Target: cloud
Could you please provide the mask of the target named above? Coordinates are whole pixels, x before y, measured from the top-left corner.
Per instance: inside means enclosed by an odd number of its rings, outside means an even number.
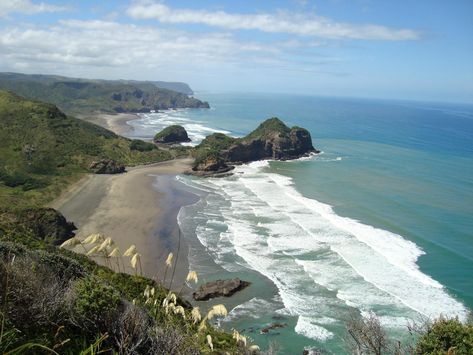
[[[6,17],[10,14],[15,13],[29,14],[28,15],[45,12],[55,12],[62,11],[66,10],[66,7],[59,6],[43,3],[34,3],[30,0],[8,0],[0,2],[0,17]]]
[[[257,30],[269,33],[282,33],[303,36],[309,36],[333,39],[380,40],[394,41],[411,40],[418,40],[421,36],[420,32],[410,29],[396,29],[374,24],[352,24],[335,21],[326,17],[303,13],[293,13],[282,11],[271,13],[249,14],[236,14],[223,11],[215,11],[184,9],[174,9],[164,4],[151,1],[136,1],[127,10],[128,15],[136,19],[156,19],[162,23],[177,24],[200,24],[232,30]]]
[[[0,60],[3,70],[10,70],[30,68],[39,71],[54,68],[72,71],[79,67],[93,67],[108,70],[115,67],[117,72],[122,68],[133,68],[137,72],[142,72],[147,69],[157,69],[182,67],[202,70],[215,64],[236,65],[249,61],[256,63],[269,55],[276,56],[284,49],[284,45],[277,46],[248,41],[240,42],[229,33],[204,33],[198,34],[177,30],[171,30],[100,20],[61,20],[58,24],[47,27],[13,27],[0,29]]]

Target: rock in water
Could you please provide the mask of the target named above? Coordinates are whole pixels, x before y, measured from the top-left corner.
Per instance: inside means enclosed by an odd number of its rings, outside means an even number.
[[[185,142],[189,142],[192,140],[188,136],[187,131],[182,126],[178,125],[173,125],[167,127],[155,135],[154,140],[156,143],[167,144],[173,144]]]
[[[96,174],[116,174],[125,172],[125,166],[111,159],[103,159],[98,161],[94,161],[90,164],[89,169],[93,171]]]
[[[282,121],[277,118],[272,118],[265,121],[255,130],[245,137],[241,138],[233,138],[218,133],[207,137],[197,148],[196,161],[193,167],[193,174],[198,175],[208,175],[213,172],[217,173],[221,172],[223,166],[227,171],[231,169],[232,164],[240,164],[264,159],[285,160],[296,159],[310,154],[320,152],[313,147],[310,133],[306,129],[298,127],[289,128]]]
[[[250,282],[240,280],[238,277],[234,279],[226,280],[219,280],[207,283],[201,286],[197,291],[193,293],[194,300],[201,301],[209,300],[209,299],[223,296],[224,297],[231,297],[234,293],[243,289],[250,285]]]

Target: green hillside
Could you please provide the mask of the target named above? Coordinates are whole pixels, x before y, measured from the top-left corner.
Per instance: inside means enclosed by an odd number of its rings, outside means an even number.
[[[40,205],[57,195],[64,186],[80,177],[82,173],[88,172],[88,167],[92,161],[104,158],[112,159],[127,166],[168,160],[172,157],[171,153],[156,148],[136,149],[137,143],[116,135],[112,132],[93,124],[66,115],[53,105],[25,99],[10,92],[0,91],[0,207],[9,206]]]
[[[158,87],[155,82],[128,81],[120,80],[113,81],[107,80],[92,80],[43,75],[30,75],[11,73],[0,73],[0,90],[8,90],[30,99],[52,103],[68,114],[89,114],[95,112],[148,112],[152,110],[175,108],[209,108],[208,103],[199,100],[180,92]],[[165,85],[170,88],[174,85]]]

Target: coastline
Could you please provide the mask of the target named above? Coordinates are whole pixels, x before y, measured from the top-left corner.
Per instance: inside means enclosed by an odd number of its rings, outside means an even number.
[[[122,253],[133,243],[141,255],[141,262],[144,276],[162,280],[167,255],[172,251],[175,257],[176,273],[172,289],[180,288],[188,271],[187,251],[188,247],[184,238],[181,238],[179,257],[176,261],[179,238],[179,227],[177,221],[177,214],[182,206],[195,202],[197,197],[186,191],[179,188],[174,182],[175,176],[188,169],[193,159],[185,158],[151,165],[129,168],[125,174],[113,175],[92,175],[80,181],[52,203],[51,207],[58,209],[68,220],[73,222],[78,229],[75,234],[81,238],[93,233],[101,233],[111,237]],[[133,274],[128,258],[123,257],[126,272]],[[96,262],[103,263],[99,258],[95,258]],[[166,284],[170,279],[169,269]],[[77,247],[76,252],[82,252]]]
[[[77,117],[79,118],[92,123],[96,124],[113,132],[118,135],[123,135],[125,136],[132,133],[134,130],[132,126],[127,124],[127,122],[139,118],[138,114],[132,113],[120,113],[114,114],[98,113],[94,115],[80,116]]]

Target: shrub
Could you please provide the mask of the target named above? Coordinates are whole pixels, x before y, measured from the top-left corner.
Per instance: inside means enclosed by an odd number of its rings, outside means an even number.
[[[132,140],[130,144],[130,148],[131,150],[135,150],[143,152],[147,151],[151,151],[157,148],[156,147],[154,144],[140,140],[134,139],[136,140]]]
[[[116,311],[120,304],[120,294],[113,287],[106,284],[99,279],[93,276],[87,276],[75,282],[73,289],[73,294],[72,309],[74,317],[80,322],[89,323],[100,328],[100,326],[107,322]]]
[[[427,331],[419,339],[415,348],[417,354],[423,354],[441,355],[453,352],[454,355],[473,354],[473,324],[464,324],[457,318],[448,319],[442,317],[427,325]]]
[[[34,178],[25,173],[19,172],[15,172],[11,174],[2,174],[1,178],[6,186],[11,187],[16,187],[21,186],[24,191],[42,188],[48,185],[44,181]]]

